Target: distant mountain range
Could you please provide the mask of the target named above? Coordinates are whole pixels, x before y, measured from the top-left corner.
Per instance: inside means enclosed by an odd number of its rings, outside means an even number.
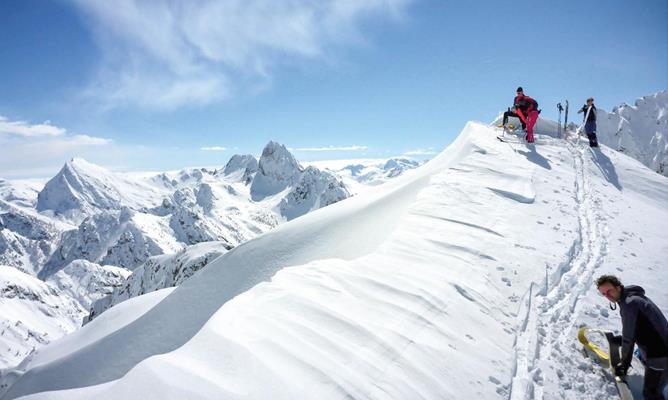
[[[92,309],[91,318],[122,300],[166,287],[178,285],[217,256],[282,223],[349,197],[360,188],[350,189],[345,182],[376,185],[420,164],[406,160],[381,161],[395,167],[385,170],[367,162],[363,169],[384,171],[376,177],[351,181],[345,172],[359,167],[351,165],[338,171],[301,165],[282,144],[269,142],[258,159],[252,155],[235,155],[220,169],[193,168],[180,171],[150,174],[113,172],[79,158],[70,159],[57,174],[47,182],[0,180],[0,270],[6,270],[4,279],[14,281],[18,292],[30,294],[19,298],[23,307],[32,308],[37,301],[40,311],[16,326],[18,320],[11,311],[0,314],[0,321],[16,333],[11,335],[0,335],[0,367],[14,365],[35,347],[48,342],[78,327]]]

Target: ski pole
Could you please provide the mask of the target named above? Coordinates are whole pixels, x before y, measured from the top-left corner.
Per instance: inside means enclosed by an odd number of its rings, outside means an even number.
[[[561,114],[563,110],[561,103],[558,103],[557,106],[559,112],[558,121],[558,134],[557,136],[560,140],[561,138]]]
[[[579,143],[581,131],[583,130],[589,115],[592,107],[590,106],[589,106],[586,113],[584,117],[583,123],[576,131],[578,141],[578,145]]]

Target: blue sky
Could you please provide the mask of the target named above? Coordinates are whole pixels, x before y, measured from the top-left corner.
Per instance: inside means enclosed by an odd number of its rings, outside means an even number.
[[[629,1],[536,1],[518,7],[517,2],[490,1],[458,2],[440,0],[296,1],[162,1],[26,0],[0,2],[0,178],[51,176],[69,157],[78,156],[117,170],[163,170],[202,165],[222,165],[234,153],[258,153],[270,139],[294,149],[298,160],[385,157],[409,153],[419,157],[430,157],[450,143],[468,120],[490,121],[510,104],[518,84],[539,102],[545,118],[556,118],[556,103],[568,98],[573,105],[592,95],[598,106],[607,109],[668,87],[668,4],[665,0]]]

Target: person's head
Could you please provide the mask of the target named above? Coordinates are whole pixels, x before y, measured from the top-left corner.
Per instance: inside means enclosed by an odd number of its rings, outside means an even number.
[[[617,277],[613,275],[603,275],[598,278],[596,282],[597,288],[602,295],[611,302],[616,302],[620,299],[623,289],[623,285]]]
[[[516,91],[516,92],[518,96],[522,96],[524,95],[523,93],[523,89],[522,87],[518,87]]]
[[[594,101],[593,97],[591,97],[586,100],[587,105],[592,105]]]

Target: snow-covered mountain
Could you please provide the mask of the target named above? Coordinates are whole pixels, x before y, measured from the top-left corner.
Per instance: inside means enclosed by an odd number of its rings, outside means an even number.
[[[662,221],[668,220],[668,180],[625,155],[604,146],[594,151],[580,141],[554,139],[556,124],[543,120],[537,127],[537,145],[497,141],[498,129],[470,122],[452,145],[427,164],[374,189],[292,220],[219,256],[175,289],[165,289],[129,299],[101,314],[83,328],[36,351],[2,381],[8,387],[3,399],[67,399],[224,398],[267,399],[315,398],[414,399],[515,399],[538,398],[589,399],[609,398],[616,389],[605,373],[593,373],[576,340],[576,329],[583,324],[619,330],[620,320],[592,286],[596,275],[615,272],[625,283],[642,285],[663,311],[668,313],[668,274],[662,273],[668,252]]]
[[[351,196],[345,185],[334,176],[326,172],[322,172],[314,167],[310,166],[301,171],[297,181],[288,193],[281,201],[279,205],[280,212],[287,220],[291,220],[312,211],[335,203]]]
[[[172,254],[189,245],[210,241],[224,241],[229,249],[274,227],[284,219],[292,219],[318,208],[346,198],[349,194],[345,186],[329,173],[313,168],[304,170],[284,146],[271,141],[265,148],[259,161],[251,155],[234,155],[223,170],[192,169],[149,176],[144,175],[115,173],[77,158],[66,163],[60,172],[39,192],[36,207],[41,216],[76,224],[78,228],[54,233],[46,240],[52,247],[29,260],[43,280],[75,260],[84,260],[94,263],[119,266],[132,270],[154,255]],[[6,249],[19,247],[7,244],[0,248],[0,256],[4,253],[5,265],[29,264],[23,260],[11,260],[17,253]],[[23,247],[41,245],[43,243],[25,243],[21,240]],[[26,257],[36,252],[29,250],[21,253]],[[17,238],[9,237],[2,240],[17,242]],[[62,235],[62,241],[54,240],[58,233]]]
[[[287,188],[296,185],[300,177],[303,170],[292,154],[282,145],[275,142],[270,142],[264,149],[258,163],[258,170],[251,183],[250,189],[253,200],[259,201],[283,191]]]
[[[155,174],[113,172],[77,158],[68,161],[58,174],[41,187],[36,181],[0,181],[0,265],[13,267],[43,280],[67,302],[76,302],[79,309],[88,310],[95,301],[107,296],[114,299],[104,309],[123,299],[178,284],[204,265],[199,261],[185,262],[183,252],[194,260],[199,248],[185,249],[199,243],[216,242],[216,255],[272,229],[280,223],[349,197],[348,190],[332,174],[313,168],[304,169],[282,145],[270,141],[259,161],[251,155],[234,155],[222,170],[195,168]],[[71,330],[70,325],[77,326],[82,319],[64,321],[61,330],[46,329],[38,319],[62,314],[45,312],[26,320],[26,328],[42,337],[39,343],[45,343]],[[129,273],[157,255],[175,256],[173,262],[146,264],[152,270],[150,279],[140,268],[127,283]],[[11,348],[22,355],[34,346],[27,340],[22,348],[10,338]],[[111,292],[123,282],[128,290],[113,297]],[[3,360],[4,365],[12,365],[18,356]],[[214,252],[209,251],[204,258],[208,260]],[[0,334],[0,347],[5,335]],[[12,302],[1,306],[11,308]],[[59,307],[51,301],[48,306]]]
[[[226,242],[206,242],[190,246],[175,254],[152,257],[139,267],[135,269],[127,279],[110,293],[94,302],[90,308],[90,313],[86,320],[88,322],[106,310],[128,299],[162,289],[177,286],[193,275],[193,274],[224,253],[228,250]]]
[[[351,193],[356,194],[363,192],[371,187],[383,184],[390,180],[399,176],[409,170],[419,167],[423,162],[418,161],[402,157],[395,157],[388,159],[368,159],[346,160],[334,160],[310,162],[304,163],[310,166],[314,166],[321,169],[328,171],[340,178]]]
[[[663,175],[668,177],[668,91],[662,91],[652,95],[642,97],[635,102],[635,106],[624,104],[614,108],[610,113],[600,110],[597,116],[597,134],[599,141],[638,160],[651,169]]]
[[[44,187],[39,193],[36,208],[39,211],[77,223],[81,222],[85,218],[102,211],[119,210],[124,206],[136,209],[157,205],[164,192],[161,188],[146,183],[140,180],[134,180],[121,174],[114,173],[80,158],[73,158],[65,164],[58,174],[48,181]]]

